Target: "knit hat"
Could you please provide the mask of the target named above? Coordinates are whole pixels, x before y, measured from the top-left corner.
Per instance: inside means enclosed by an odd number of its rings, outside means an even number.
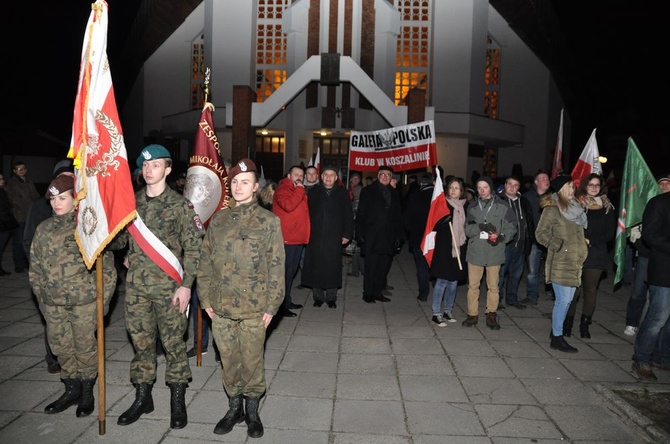
[[[663,175],[660,177],[659,177],[657,181],[658,183],[659,184],[664,181],[670,181],[670,173]]]
[[[488,185],[491,191],[492,194],[493,192],[494,194],[495,190],[492,179],[490,177],[486,176],[480,176],[482,177],[478,178],[476,183],[475,186],[480,182],[486,182]]]
[[[229,170],[228,175],[228,183],[230,183],[235,176],[241,173],[247,172],[251,172],[258,173],[257,168],[255,164],[251,159],[247,158],[243,158]]]
[[[556,192],[557,192],[566,184],[573,181],[572,177],[569,175],[560,175],[553,179],[550,184],[552,189]]]
[[[45,196],[48,200],[51,196],[56,196],[61,194],[69,190],[74,188],[75,183],[75,179],[73,174],[61,174],[51,181],[47,189]]]
[[[324,166],[322,167],[321,168],[321,173],[322,175],[325,171],[329,170],[333,171],[337,176],[339,172],[334,166]]]
[[[393,168],[387,165],[380,165],[378,169],[378,173],[382,171],[387,171],[393,174],[394,172]]]
[[[152,144],[145,147],[137,158],[136,163],[139,168],[142,168],[143,162],[146,160],[153,160],[161,158],[172,158],[169,152],[164,146],[157,144]]]

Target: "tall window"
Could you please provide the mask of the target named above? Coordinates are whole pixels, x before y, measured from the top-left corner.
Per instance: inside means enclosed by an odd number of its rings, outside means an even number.
[[[485,79],[484,115],[494,119],[498,119],[499,87],[500,53],[500,46],[493,40],[491,36],[487,36],[486,62]]]
[[[397,41],[396,62],[394,101],[396,105],[404,105],[408,92],[412,89],[417,88],[425,91],[428,99],[428,74],[430,47],[430,26],[431,0],[395,0],[396,6],[400,12],[401,28]]]
[[[258,0],[257,15],[256,60],[256,84],[257,102],[263,102],[286,81],[287,77],[286,65],[287,61],[287,39],[282,30],[281,22],[284,10],[290,6],[290,0]]]
[[[191,109],[202,109],[204,105],[204,94],[203,87],[205,72],[204,35],[201,35],[193,41],[192,48],[192,61],[191,84]]]

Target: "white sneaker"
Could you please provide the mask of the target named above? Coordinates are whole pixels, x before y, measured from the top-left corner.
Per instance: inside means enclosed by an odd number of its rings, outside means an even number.
[[[451,316],[452,315],[446,312],[444,314],[443,312],[443,317],[444,321],[451,323],[457,322],[457,320]]]
[[[633,336],[637,333],[638,329],[638,327],[630,326],[626,326],[626,327],[623,333],[628,336]]]
[[[434,315],[431,320],[432,320],[433,323],[437,324],[438,327],[446,327],[447,325],[442,316],[443,315]]]

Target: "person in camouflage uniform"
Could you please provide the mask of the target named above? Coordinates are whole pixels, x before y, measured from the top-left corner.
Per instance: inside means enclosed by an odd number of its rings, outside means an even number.
[[[60,375],[65,387],[65,393],[45,407],[45,413],[52,414],[61,412],[78,403],[76,417],[90,416],[94,409],[93,389],[98,370],[96,328],[96,271],[87,269],[75,239],[76,217],[74,195],[74,175],[66,173],[57,177],[50,183],[47,193],[54,215],[37,226],[30,250],[31,262],[29,270],[29,280],[47,324],[47,337],[49,344],[60,361]],[[104,303],[106,308],[115,288],[117,275],[112,251],[105,251],[103,258]]]
[[[157,336],[160,336],[165,353],[166,365],[165,379],[171,391],[171,416],[170,427],[178,429],[187,426],[187,415],[185,401],[185,389],[192,375],[188,360],[184,336],[188,324],[186,312],[191,296],[191,291],[199,261],[199,253],[204,230],[192,204],[183,196],[167,186],[166,179],[171,170],[172,161],[166,148],[160,145],[152,144],[144,148],[137,160],[137,165],[141,168],[146,187],[135,193],[137,213],[147,227],[180,262],[183,269],[183,281],[179,283],[172,279],[143,251],[134,238],[125,233],[130,244],[126,264],[128,271],[126,281],[125,320],[136,353],[130,365],[130,379],[136,387],[135,403],[118,418],[118,425],[127,425],[135,422],[142,414],[152,412],[154,408],[151,392],[156,376],[157,358],[156,354]]]
[[[218,212],[211,219],[201,250],[201,261],[197,276],[198,288],[201,306],[213,320],[213,335],[220,352],[222,360],[223,385],[229,398],[229,412],[216,424],[214,434],[225,434],[231,431],[235,424],[245,421],[248,427],[247,434],[253,438],[262,437],[264,430],[258,414],[259,400],[266,390],[264,362],[264,345],[266,329],[282,304],[285,281],[284,274],[285,260],[283,236],[278,216],[260,206],[255,196],[259,188],[257,166],[249,159],[243,159],[230,169],[228,177],[235,206]]]

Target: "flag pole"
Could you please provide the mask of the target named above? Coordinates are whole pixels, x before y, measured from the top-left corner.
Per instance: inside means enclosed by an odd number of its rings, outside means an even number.
[[[449,221],[450,235],[451,233],[452,243],[452,247],[456,255],[459,267],[459,271],[463,269],[460,256],[460,249],[457,245],[457,243],[454,235],[452,221]]]
[[[202,340],[203,320],[202,311],[198,305],[195,308],[196,313],[193,315],[197,316],[198,324],[198,328],[196,333],[195,331],[196,339],[196,366],[201,368],[202,364]],[[205,70],[204,91],[204,106],[207,107],[208,100],[210,79],[211,71],[209,67]],[[195,284],[197,288],[197,279]]]
[[[105,347],[104,324],[104,299],[103,254],[99,254],[96,260],[96,301],[97,323],[98,366],[98,400],[99,406],[98,411],[99,431],[99,435],[105,435],[106,431],[106,400],[105,395],[106,391],[105,372]]]

